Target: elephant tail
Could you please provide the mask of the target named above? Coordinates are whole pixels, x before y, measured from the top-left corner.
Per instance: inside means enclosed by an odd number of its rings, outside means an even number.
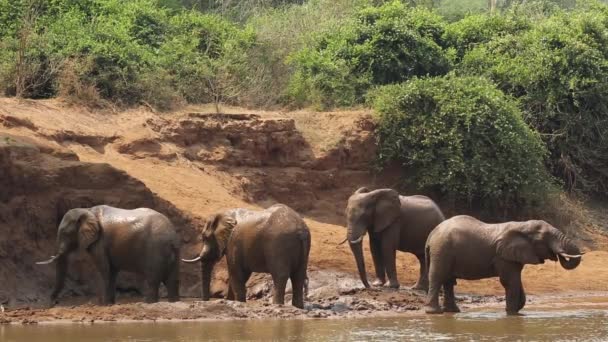
[[[303,269],[304,277],[304,299],[306,299],[308,295],[309,287],[309,280],[307,272],[307,268],[308,264],[309,254],[311,246],[311,237],[310,233],[308,229],[306,229],[303,238],[301,239],[302,245],[301,251],[302,255],[301,260]]]
[[[430,268],[431,257],[430,252],[430,246],[427,244],[425,247],[425,264],[426,272],[427,276],[428,276]]]

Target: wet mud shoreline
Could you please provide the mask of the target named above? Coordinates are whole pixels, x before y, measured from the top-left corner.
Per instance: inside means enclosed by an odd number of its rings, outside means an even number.
[[[425,315],[423,309],[425,294],[402,285],[400,289],[378,288],[364,289],[357,279],[340,273],[317,271],[315,275],[317,280],[309,292],[304,310],[291,306],[289,293],[285,305],[271,305],[271,292],[266,293],[262,298],[249,300],[245,303],[216,299],[204,302],[196,298],[182,298],[181,302],[169,303],[163,298],[161,302],[149,304],[143,303],[140,296],[124,296],[119,299],[119,303],[111,306],[100,306],[94,303],[96,298],[64,298],[60,304],[50,308],[42,303],[35,306],[7,309],[0,314],[0,324],[88,324],[111,323],[211,321],[282,319],[343,319],[369,317],[385,317]],[[601,291],[571,292],[529,295],[527,304],[523,311],[541,308],[550,310],[576,306],[583,308],[601,307],[608,308],[608,292]],[[504,295],[483,295],[458,293],[457,300],[462,311],[489,311],[504,314]]]

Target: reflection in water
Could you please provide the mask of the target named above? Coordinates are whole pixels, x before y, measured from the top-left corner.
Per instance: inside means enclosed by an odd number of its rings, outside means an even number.
[[[84,325],[76,325],[0,326],[0,341],[7,342],[22,341],[35,342],[84,341],[88,342],[107,341],[157,342],[164,341],[176,342],[189,341],[277,340],[284,341],[393,341],[397,340],[504,341],[529,340],[541,341],[608,340],[608,310],[572,310],[568,311],[546,311],[530,312],[524,317],[507,317],[501,313],[473,312],[450,315],[338,320],[272,320],[216,322],[158,323],[119,323]]]

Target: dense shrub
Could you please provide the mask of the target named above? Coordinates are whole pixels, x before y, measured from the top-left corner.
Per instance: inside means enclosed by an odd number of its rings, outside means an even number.
[[[437,78],[415,79],[403,84],[384,86],[374,91],[370,99],[379,117],[379,159],[382,164],[396,161],[401,163],[406,171],[405,180],[415,187],[439,192],[453,201],[464,200],[472,204],[480,204],[492,209],[523,205],[542,196],[548,188],[549,184],[543,161],[546,151],[539,136],[526,125],[515,101],[506,96],[489,81],[476,77],[456,77],[451,75]]]
[[[404,81],[414,76],[431,75],[440,75],[446,73],[450,67],[449,62],[438,42],[443,33],[444,23],[440,17],[424,8],[409,8],[397,0],[378,7],[367,7],[358,12],[353,20],[347,23],[340,29],[321,36],[313,48],[305,49],[294,56],[292,62],[296,70],[288,92],[292,99],[301,104],[314,104],[323,106],[350,105],[361,102],[366,91],[372,85],[381,85]]]
[[[525,111],[525,118],[529,124],[542,134],[551,154],[549,166],[554,174],[562,178],[569,189],[580,189],[605,195],[608,190],[608,141],[605,136],[608,131],[608,107],[605,100],[608,96],[608,7],[596,5],[590,10],[556,14],[538,24],[531,30],[519,36],[507,36],[476,48],[466,55],[458,72],[463,75],[476,73],[486,75],[494,80],[502,90],[519,98]]]
[[[285,63],[289,56],[300,50],[313,47],[317,36],[330,32],[334,32],[344,25],[353,18],[353,14],[363,7],[370,4],[370,0],[310,0],[301,5],[282,6],[277,8],[271,8],[258,12],[249,18],[247,25],[250,29],[255,31],[256,43],[249,51],[249,58],[247,66],[250,83],[244,94],[245,104],[260,106],[276,105],[284,100],[287,87],[294,71],[292,67]],[[311,97],[317,97],[315,102],[323,102],[319,95],[310,94]],[[301,86],[306,84],[295,81],[291,84]],[[305,94],[305,91],[296,91],[297,94]]]
[[[459,21],[447,25],[443,38],[445,46],[452,48],[455,50],[457,60],[460,60],[466,52],[480,44],[488,42],[495,38],[511,34],[517,34],[530,28],[531,24],[526,17],[511,15],[497,15],[480,14],[469,16]]]
[[[51,96],[59,93],[70,98],[77,98],[82,95],[85,101],[98,97],[120,104],[129,105],[147,103],[160,108],[168,108],[182,98],[191,102],[229,101],[238,95],[238,87],[247,80],[240,68],[246,58],[246,50],[255,37],[249,30],[244,30],[218,16],[203,14],[197,11],[172,11],[158,5],[156,0],[137,0],[126,2],[118,0],[90,0],[86,1],[58,0],[47,2],[38,0],[0,1],[0,18],[11,20],[5,28],[0,30],[0,46],[7,48],[0,53],[0,79],[11,85],[17,82],[20,74],[26,74],[30,84],[42,74],[50,80],[45,84],[35,85],[26,96],[31,97],[45,90],[40,96]],[[16,61],[20,51],[27,57],[26,65],[41,66],[22,71]],[[36,15],[29,19],[22,13],[36,3]],[[28,44],[22,44],[22,28],[28,24]]]

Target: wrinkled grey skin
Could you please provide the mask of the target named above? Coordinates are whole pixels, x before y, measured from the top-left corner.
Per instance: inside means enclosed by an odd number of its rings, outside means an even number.
[[[58,228],[56,250],[56,254],[48,260],[37,264],[48,264],[56,261],[56,283],[50,298],[53,304],[64,286],[67,269],[67,258],[70,253],[79,249],[86,251],[90,256],[101,276],[101,286],[100,303],[105,305],[115,303],[115,285],[118,272],[124,270],[142,275],[146,278],[147,291],[145,298],[146,302],[157,302],[160,282],[167,286],[169,301],[179,301],[179,258],[180,240],[172,224],[167,217],[151,209],[143,208],[126,210],[103,205],[90,208],[78,208],[69,210],[64,216]]]
[[[347,222],[347,239],[356,262],[361,280],[365,287],[370,287],[365,270],[365,264],[362,249],[362,240],[365,233],[369,233],[371,251],[377,279],[372,285],[379,286],[385,285],[387,275],[391,288],[399,288],[396,271],[396,251],[410,252],[418,258],[420,265],[419,279],[413,288],[426,291],[428,284],[424,255],[424,246],[429,233],[440,223],[444,220],[444,216],[435,202],[424,196],[401,196],[393,189],[380,189],[371,191],[366,188],[360,188],[349,198],[346,210]]]
[[[252,272],[271,273],[274,285],[273,304],[283,304],[287,279],[291,280],[293,292],[292,305],[303,309],[305,289],[307,282],[307,267],[311,241],[309,229],[299,215],[287,206],[278,203],[265,210],[255,211],[240,208],[214,214],[209,217],[202,233],[202,247],[198,257],[183,262],[201,262],[202,286],[202,300],[209,300],[211,275],[215,264],[226,254],[229,276],[229,291],[228,298],[244,302],[246,298],[246,284]]]
[[[455,302],[453,287],[458,279],[474,280],[498,276],[506,292],[506,310],[508,315],[516,315],[525,306],[526,298],[521,279],[521,272],[525,264],[542,264],[547,259],[560,262],[561,266],[568,270],[576,268],[580,263],[582,254],[577,246],[560,231],[546,222],[539,220],[520,222],[509,222],[497,224],[487,224],[472,217],[463,215],[450,218],[438,226],[429,237],[426,244],[426,256],[429,267],[429,277],[430,285],[425,309],[427,313],[460,312]],[[444,290],[444,308],[439,307],[438,296],[441,285]]]

